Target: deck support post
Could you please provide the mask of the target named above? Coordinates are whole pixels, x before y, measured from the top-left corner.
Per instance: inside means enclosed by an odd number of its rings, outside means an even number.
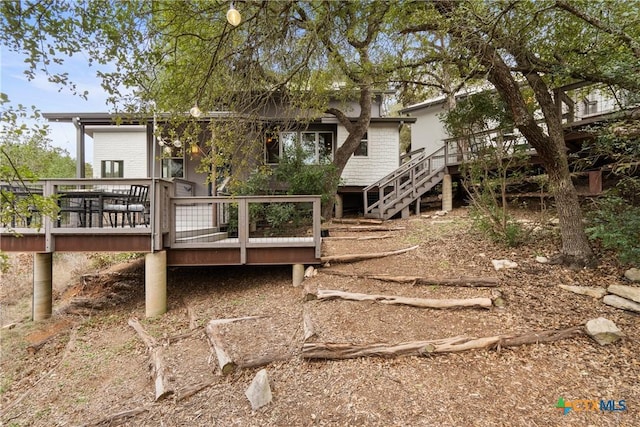
[[[401,212],[401,218],[404,219],[408,219],[410,216],[410,208],[411,207],[407,206],[403,208]]]
[[[340,194],[336,194],[334,208],[335,208],[334,217],[335,218],[340,220],[343,216],[343,212],[344,204],[343,198]]]
[[[442,211],[451,211],[453,207],[452,179],[450,174],[448,173],[444,175],[442,183]]]
[[[52,314],[52,278],[53,274],[52,265],[52,255],[51,251],[46,253],[35,253],[33,265],[33,290],[32,313],[32,320],[37,321],[49,318]]]
[[[158,251],[160,252],[148,253],[145,257],[145,313],[146,317],[154,317],[164,314],[167,310],[166,264],[166,251]]]
[[[302,264],[294,264],[292,268],[292,272],[293,286],[296,287],[301,285],[304,278],[304,265]]]

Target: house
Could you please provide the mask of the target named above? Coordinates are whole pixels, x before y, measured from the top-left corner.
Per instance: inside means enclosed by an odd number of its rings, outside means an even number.
[[[294,285],[300,283],[305,264],[319,264],[321,256],[321,217],[320,196],[224,196],[218,194],[217,170],[199,168],[203,151],[215,146],[215,136],[206,126],[213,121],[228,122],[235,119],[232,114],[220,112],[187,119],[176,127],[168,116],[157,114],[152,117],[119,117],[105,113],[48,113],[43,115],[48,120],[73,124],[77,130],[77,179],[45,179],[31,184],[19,197],[53,197],[59,205],[59,217],[52,218],[32,209],[25,217],[14,217],[10,224],[0,224],[0,250],[10,252],[34,252],[34,320],[51,316],[52,256],[54,252],[97,252],[108,251],[145,253],[146,312],[149,317],[166,312],[166,267],[170,266],[291,264]],[[355,194],[360,202],[363,188],[390,174],[400,166],[399,147],[399,125],[414,119],[384,116],[383,93],[374,99],[373,114],[367,134],[344,170],[340,194],[346,198]],[[308,149],[308,163],[315,163],[323,156],[330,158],[347,137],[347,131],[334,117],[325,116],[300,126],[277,127],[278,116],[263,117],[264,126],[250,134],[259,150],[247,150],[251,159],[231,159],[250,168],[262,164],[276,166],[285,146],[299,144]],[[86,147],[93,142],[94,177],[85,177]],[[279,209],[280,223],[275,224],[264,213],[274,208]],[[185,136],[181,131],[187,125],[200,126],[197,132]],[[348,111],[353,118],[359,114],[356,103]],[[207,181],[213,173],[215,185],[209,185]]]
[[[180,195],[202,196],[211,195],[215,189],[206,182],[211,173],[203,172],[199,168],[202,152],[210,149],[208,145],[216,145],[215,137],[209,142],[211,131],[196,144],[186,143],[175,137],[160,136],[154,145],[153,126],[170,126],[165,115],[159,114],[155,119],[150,117],[121,120],[115,125],[118,116],[106,113],[44,113],[44,117],[49,121],[74,123],[77,129],[77,142],[78,163],[83,163],[89,136],[93,141],[93,178],[148,178],[154,176],[180,182],[178,189]],[[343,207],[345,201],[348,208],[361,211],[362,189],[389,174],[400,166],[399,126],[405,123],[414,123],[417,119],[406,117],[390,117],[385,115],[384,93],[378,93],[372,106],[372,116],[369,128],[359,147],[349,161],[341,176],[341,184],[338,191]],[[318,163],[323,158],[332,159],[334,152],[347,138],[348,132],[333,115],[325,115],[301,127],[275,130],[269,130],[268,124],[262,134],[254,137],[263,139],[262,152],[243,153],[256,157],[247,162],[252,168],[262,163],[276,168],[284,149],[299,143],[308,150],[308,164]],[[228,114],[214,112],[200,116],[196,119],[202,124],[203,133],[207,133],[206,124],[211,121],[230,119]],[[357,102],[352,102],[346,106],[340,105],[352,117],[357,117],[360,112]],[[272,119],[275,127],[279,118],[272,112],[273,116],[264,119]],[[84,171],[79,172],[78,177],[85,177]]]

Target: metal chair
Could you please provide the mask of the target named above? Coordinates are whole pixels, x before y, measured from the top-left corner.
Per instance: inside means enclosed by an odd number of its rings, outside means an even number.
[[[144,219],[149,187],[146,185],[131,185],[128,194],[123,195],[123,199],[113,199],[103,205],[103,213],[108,214],[110,223],[112,227],[118,227],[118,216],[121,215],[122,217],[121,223],[124,228],[126,219],[130,227],[135,227],[139,218],[142,218],[142,223],[147,223]]]

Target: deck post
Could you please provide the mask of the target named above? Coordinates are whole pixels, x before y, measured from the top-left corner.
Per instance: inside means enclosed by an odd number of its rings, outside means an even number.
[[[450,174],[446,173],[443,178],[442,185],[442,211],[447,211],[447,212],[452,210],[453,199],[452,186],[452,179]]]
[[[146,317],[154,317],[166,313],[167,309],[166,269],[166,251],[160,251],[156,252],[145,254],[145,313]]]
[[[292,272],[293,286],[296,287],[301,285],[304,278],[304,265],[302,264],[294,264],[292,270]]]
[[[52,313],[52,252],[45,253],[35,253],[33,265],[33,290],[32,313],[32,320],[37,321],[51,317]]]
[[[335,206],[335,212],[334,217],[337,219],[341,219],[343,216],[343,198],[340,194],[336,194],[334,208]]]

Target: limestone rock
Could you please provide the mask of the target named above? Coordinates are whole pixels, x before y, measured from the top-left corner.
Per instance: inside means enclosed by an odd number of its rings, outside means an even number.
[[[608,292],[614,294],[627,299],[640,303],[640,287],[621,285],[614,285],[609,285]]]
[[[615,323],[605,318],[599,317],[599,318],[590,320],[587,322],[586,327],[587,334],[593,338],[599,345],[607,345],[615,342],[624,336],[620,330],[615,324]]]
[[[603,302],[614,307],[638,313],[640,313],[640,304],[616,295],[609,294],[603,298]]]
[[[536,256],[535,261],[539,263],[543,263],[544,264],[549,262],[549,259],[547,257],[541,256]]]
[[[268,404],[272,401],[272,394],[266,369],[262,369],[257,373],[249,387],[244,393],[250,402],[253,410],[257,409]]]
[[[625,277],[629,280],[633,282],[640,282],[640,269],[636,268],[631,268],[625,272]]]
[[[317,274],[317,270],[312,266],[308,266],[304,273],[304,277],[307,278],[315,277]]]
[[[570,285],[562,285],[562,284],[558,286],[563,289],[574,293],[593,297],[598,299],[603,297],[607,294],[607,290],[605,288],[601,287],[574,286]]]
[[[492,264],[493,264],[495,270],[497,271],[504,268],[515,268],[519,265],[518,264],[507,259],[502,259],[504,260],[492,260]]]

